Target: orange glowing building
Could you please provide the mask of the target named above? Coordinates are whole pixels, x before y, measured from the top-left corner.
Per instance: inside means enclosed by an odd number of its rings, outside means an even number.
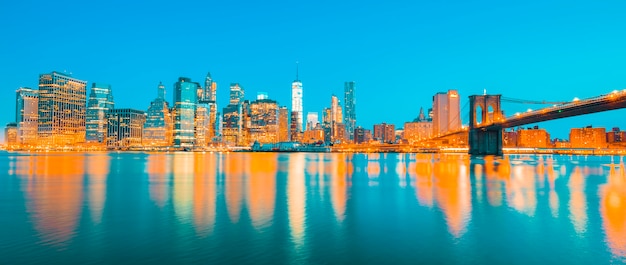
[[[517,131],[517,146],[520,147],[542,148],[546,148],[550,146],[550,134],[544,129],[540,129],[536,126],[533,128],[525,129],[521,129]]]
[[[606,148],[606,132],[605,128],[593,128],[590,126],[583,128],[572,128],[570,131],[570,140],[572,148]]]

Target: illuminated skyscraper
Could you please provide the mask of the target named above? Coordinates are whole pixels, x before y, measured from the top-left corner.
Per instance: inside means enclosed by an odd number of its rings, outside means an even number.
[[[330,117],[331,139],[332,142],[343,141],[345,137],[345,127],[343,123],[343,118],[342,109],[339,103],[339,99],[333,94],[331,98]]]
[[[18,129],[18,143],[24,145],[37,145],[37,135],[38,107],[39,95],[38,91],[30,88],[22,87],[16,91],[16,121]]]
[[[5,131],[5,143],[8,147],[12,147],[18,145],[18,127],[17,123],[13,122],[9,122],[11,123],[6,124]]]
[[[275,143],[279,141],[278,114],[279,110],[277,102],[270,99],[264,98],[262,99],[258,99],[250,103],[250,117],[251,121],[250,128],[250,141],[252,142],[257,141],[262,144],[265,143]]]
[[[313,130],[319,123],[319,116],[317,112],[308,112],[307,115],[307,123],[306,130]]]
[[[278,126],[279,134],[278,138],[279,142],[286,142],[290,140],[289,133],[289,120],[290,114],[289,116],[289,111],[286,106],[281,106],[279,109]]]
[[[208,113],[208,129],[207,133],[206,138],[207,143],[214,141],[217,134],[217,106],[216,95],[217,85],[212,79],[210,71],[205,78],[205,85],[198,102],[206,108]]]
[[[174,121],[174,147],[190,147],[194,145],[195,131],[195,119],[197,96],[197,92],[199,85],[198,83],[192,82],[190,78],[180,77],[174,85],[174,106],[175,110]]]
[[[229,104],[223,109],[222,130],[222,141],[230,145],[238,145],[244,142],[244,119],[243,115],[245,110],[243,96],[244,98],[244,89],[237,83],[231,83],[230,88],[230,99]]]
[[[295,115],[295,130],[298,132],[302,132],[303,124],[303,87],[302,83],[299,79],[298,72],[298,65],[297,65],[296,78],[292,83],[292,107],[291,109],[292,115]]]
[[[345,82],[344,85],[344,107],[345,105],[344,121],[343,121],[345,125],[347,133],[347,139],[354,142],[354,130],[356,127],[356,100],[355,93],[356,85],[354,81],[350,82]]]
[[[433,135],[443,134],[447,132],[454,131],[461,129],[460,102],[459,93],[455,90],[450,90],[446,93],[440,92],[433,96]]]
[[[106,143],[107,147],[115,149],[133,147],[142,147],[142,135],[144,124],[146,120],[146,116],[143,111],[125,108],[126,109],[111,109],[106,112],[107,128]]]
[[[94,144],[105,144],[105,139],[107,126],[106,115],[107,111],[114,108],[114,102],[110,84],[106,84],[92,83],[92,86],[89,97],[86,114],[86,142]]]
[[[82,143],[85,141],[86,103],[86,81],[76,79],[67,74],[57,72],[53,72],[48,74],[41,74],[39,80],[38,124],[38,143],[44,145],[51,145],[55,146]]]
[[[165,86],[161,83],[159,83],[158,88],[157,98],[152,101],[148,109],[144,126],[143,137],[143,144],[147,146],[168,146],[172,145],[173,129],[172,115],[171,114],[169,105],[165,98]]]

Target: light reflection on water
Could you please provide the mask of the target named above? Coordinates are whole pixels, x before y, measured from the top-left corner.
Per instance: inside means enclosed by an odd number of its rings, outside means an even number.
[[[6,240],[0,243],[0,263],[42,262],[57,258],[69,262],[118,262],[117,253],[132,257],[129,262],[152,260],[165,262],[200,261],[250,263],[388,263],[442,262],[447,263],[498,263],[512,260],[516,263],[549,262],[626,262],[626,180],[623,157],[566,156],[523,156],[471,158],[465,155],[423,154],[211,153],[63,153],[35,154],[4,153],[0,156],[5,174],[0,177],[0,213],[3,217],[0,233]],[[499,251],[487,254],[485,247]],[[124,252],[129,248],[135,249],[133,253]]]

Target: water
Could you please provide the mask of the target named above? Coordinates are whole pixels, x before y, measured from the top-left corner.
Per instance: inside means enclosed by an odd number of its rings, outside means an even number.
[[[55,153],[30,155],[26,153],[0,153],[0,264],[62,263],[97,264],[177,263],[242,264],[332,264],[340,263],[397,264],[437,263],[442,264],[591,264],[626,263],[626,180],[622,156],[507,156],[503,158],[470,158],[464,155],[422,154],[204,153]]]

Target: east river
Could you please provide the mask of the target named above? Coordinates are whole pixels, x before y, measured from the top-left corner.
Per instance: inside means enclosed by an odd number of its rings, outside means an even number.
[[[222,264],[590,264],[626,264],[626,177],[623,156],[520,155],[477,158],[455,154],[240,153],[33,153],[1,152],[0,157],[0,264],[161,264],[184,263]]]

